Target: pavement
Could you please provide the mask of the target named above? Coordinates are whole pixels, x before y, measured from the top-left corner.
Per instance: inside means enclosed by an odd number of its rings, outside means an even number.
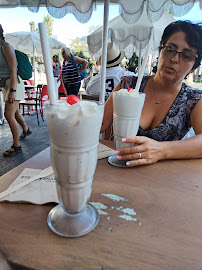
[[[11,147],[12,143],[12,137],[10,129],[8,124],[6,120],[5,120],[3,125],[0,125],[0,176],[1,176],[22,163],[40,152],[49,146],[50,146],[48,129],[47,126],[46,121],[42,121],[42,120],[39,114],[40,126],[38,126],[37,119],[36,115],[25,115],[24,117],[26,122],[32,133],[31,135],[20,141],[22,148],[22,152],[15,155],[11,157],[4,157],[3,152]],[[20,130],[20,134],[23,132]]]

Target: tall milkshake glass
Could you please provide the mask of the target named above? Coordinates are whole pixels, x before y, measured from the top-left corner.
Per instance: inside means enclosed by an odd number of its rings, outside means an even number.
[[[82,101],[73,105],[66,104],[66,101],[57,101],[56,105],[46,104],[46,118],[49,131],[51,147],[51,161],[56,179],[57,192],[60,203],[49,212],[48,219],[48,225],[54,232],[62,236],[71,237],[83,236],[95,228],[99,220],[99,216],[97,210],[91,205],[87,203],[91,194],[93,178],[97,163],[99,136],[103,115],[104,105],[98,105],[96,102]]]
[[[113,119],[114,141],[114,145],[116,150],[121,148],[128,147],[135,145],[132,143],[123,143],[121,138],[127,137],[136,136],[139,128],[141,114],[145,98],[145,94],[143,93],[135,92],[130,89],[129,93],[127,89],[121,89],[121,90],[113,92]],[[113,155],[108,158],[108,162],[113,165],[119,167],[126,167],[126,160],[118,160],[117,155]]]

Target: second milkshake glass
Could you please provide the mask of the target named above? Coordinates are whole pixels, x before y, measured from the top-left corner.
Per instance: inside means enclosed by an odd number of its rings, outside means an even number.
[[[145,97],[145,93],[138,93],[135,95],[127,93],[128,94],[120,94],[118,90],[113,93],[113,121],[114,139],[114,143],[115,149],[118,149],[133,146],[133,143],[123,143],[121,138],[127,137],[136,136],[139,128],[141,114],[144,103]],[[118,160],[117,155],[113,155],[108,158],[108,162],[112,165],[119,167],[128,167],[126,164],[127,160]]]
[[[51,161],[56,179],[57,192],[60,204],[53,208],[48,215],[48,225],[54,232],[62,236],[71,237],[78,237],[86,234],[95,228],[99,220],[99,216],[97,210],[91,205],[87,203],[91,194],[93,178],[97,163],[98,149],[100,129],[103,117],[104,105],[100,105],[87,101],[82,101],[71,106],[64,102],[58,101],[56,105],[46,104],[46,118],[49,131],[51,147]]]

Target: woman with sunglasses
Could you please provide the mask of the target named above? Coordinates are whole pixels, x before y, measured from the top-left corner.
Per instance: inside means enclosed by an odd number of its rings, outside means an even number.
[[[200,66],[202,55],[202,26],[188,21],[176,21],[165,28],[160,44],[157,71],[154,76],[147,76],[143,78],[140,88],[140,92],[144,92],[146,96],[140,120],[140,125],[137,136],[124,138],[122,140],[127,143],[135,143],[132,147],[117,149],[117,158],[121,160],[129,160],[125,165],[132,166],[151,164],[157,162],[158,160],[169,159],[202,158],[202,91],[191,87],[183,83],[184,78]],[[113,96],[112,94],[105,104],[104,117],[101,132],[105,131],[111,124],[113,120]],[[135,88],[137,77],[129,77],[127,78],[122,78],[121,82],[115,87],[114,91],[124,88]],[[196,135],[190,138],[186,138],[187,133],[192,126]]]
[[[86,69],[88,63],[87,60],[84,59],[73,55],[70,48],[62,48],[61,52],[64,59],[63,61],[62,68],[62,79],[68,95],[75,94],[73,95],[77,95],[79,91],[81,84],[81,77],[80,75],[84,69]],[[58,81],[61,79],[61,75],[60,75],[57,80]],[[80,68],[79,69],[79,64],[82,67]]]

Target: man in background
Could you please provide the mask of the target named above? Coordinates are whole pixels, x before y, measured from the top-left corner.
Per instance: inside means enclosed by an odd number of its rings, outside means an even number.
[[[114,88],[120,81],[122,76],[135,76],[134,72],[126,71],[120,66],[120,64],[125,56],[125,52],[124,51],[120,51],[118,47],[112,42],[109,42],[107,48],[107,55],[106,76],[106,82],[105,84],[106,96],[109,96]],[[100,92],[101,88],[101,72],[100,72],[90,80],[86,90],[87,95],[98,96]],[[100,56],[99,62],[101,63],[101,58]]]

